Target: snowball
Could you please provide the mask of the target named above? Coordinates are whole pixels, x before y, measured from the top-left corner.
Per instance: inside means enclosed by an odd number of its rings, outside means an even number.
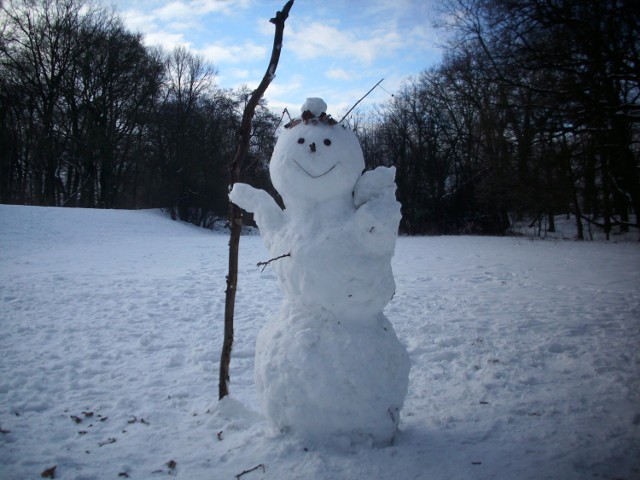
[[[353,132],[338,125],[331,125],[319,122],[317,124],[301,123],[294,127],[283,131],[275,146],[270,165],[270,173],[273,185],[283,198],[287,209],[301,207],[305,209],[314,209],[313,204],[339,197],[350,197],[356,183],[365,165],[362,151],[357,138]]]
[[[318,117],[323,113],[325,113],[327,108],[327,104],[320,98],[315,97],[311,97],[306,99],[305,103],[301,106],[301,114],[308,110],[315,116]]]
[[[340,437],[348,439],[350,444],[371,443],[378,445],[388,444],[396,434],[400,410],[407,392],[409,368],[408,354],[397,338],[389,321],[381,314],[366,323],[340,321],[330,315],[302,313],[298,315],[290,311],[285,315],[271,319],[259,334],[257,345],[255,380],[263,402],[263,406],[270,424],[278,430],[290,432],[313,444],[332,444]],[[314,329],[319,341],[310,344],[298,342],[299,333]],[[292,306],[284,305],[285,311]]]

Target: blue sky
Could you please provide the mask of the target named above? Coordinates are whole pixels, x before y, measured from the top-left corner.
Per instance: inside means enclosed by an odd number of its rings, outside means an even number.
[[[382,88],[378,88],[360,105],[367,106],[386,102],[403,81],[440,62],[441,52],[438,46],[441,40],[432,25],[437,18],[437,0],[296,0],[285,25],[283,50],[276,75],[265,96],[271,108],[279,113],[285,106],[296,116],[306,97],[320,96],[328,103],[328,112],[337,118],[383,77]],[[213,63],[218,70],[217,85],[223,88],[235,88],[243,84],[255,89],[264,74],[271,51],[274,27],[268,20],[285,5],[286,0],[113,0],[114,4],[129,30],[143,32],[147,45],[161,45],[168,49],[181,44]]]

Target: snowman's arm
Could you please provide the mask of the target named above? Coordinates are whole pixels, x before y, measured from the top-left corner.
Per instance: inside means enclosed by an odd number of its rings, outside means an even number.
[[[357,182],[354,191],[354,206],[358,209],[364,204],[375,199],[385,199],[389,201],[395,201],[395,192],[396,188],[395,179],[395,167],[377,167],[375,170],[364,172]]]
[[[389,209],[395,209],[399,208],[399,204],[396,200],[395,167],[378,167],[374,170],[364,172],[358,180],[354,189],[354,206],[358,210],[367,204],[375,204],[382,209],[381,214],[387,214]]]
[[[379,167],[374,170],[365,172],[358,181],[354,190],[354,205],[356,209],[356,220],[364,237],[364,244],[371,249],[393,250],[401,217],[400,204],[396,199],[395,168]]]
[[[235,183],[229,195],[229,199],[239,207],[246,211],[254,214],[254,218],[259,228],[268,231],[280,228],[284,220],[284,214],[282,210],[271,196],[266,191],[257,189],[246,184],[240,183]]]

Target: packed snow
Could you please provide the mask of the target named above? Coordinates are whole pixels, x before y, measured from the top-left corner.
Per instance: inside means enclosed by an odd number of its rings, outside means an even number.
[[[283,298],[271,265],[263,271],[255,263],[272,258],[258,235],[242,236],[235,339],[231,365],[231,397],[217,402],[218,361],[221,347],[228,236],[172,221],[158,211],[117,211],[0,206],[0,479],[38,478],[55,466],[55,479],[161,478],[168,475],[186,479],[461,479],[634,479],[640,477],[640,244],[538,240],[521,237],[399,237],[392,262],[397,292],[384,311],[409,353],[412,373],[397,436],[392,446],[313,447],[270,429],[261,410],[253,380],[256,337],[268,318],[278,313]]]
[[[321,113],[326,113],[327,105],[323,99],[315,97],[307,98],[301,108],[301,113],[310,112],[310,114],[316,117],[320,117]]]
[[[395,168],[380,167],[364,173],[364,157],[355,133],[326,116],[326,104],[320,98],[309,98],[301,108],[302,118],[287,125],[276,143],[270,165],[271,180],[284,202],[284,210],[265,192],[244,184],[236,184],[230,194],[231,200],[254,216],[273,261],[272,266],[284,295],[279,313],[271,317],[258,335],[255,362],[255,383],[268,421],[275,429],[295,434],[309,444],[349,445],[359,443],[386,445],[394,439],[407,390],[410,365],[407,353],[383,311],[396,292],[391,263],[401,215],[395,192]]]

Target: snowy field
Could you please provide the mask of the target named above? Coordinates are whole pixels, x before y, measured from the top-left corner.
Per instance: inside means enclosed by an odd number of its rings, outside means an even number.
[[[217,403],[217,376],[222,327],[228,237],[172,221],[155,211],[116,211],[0,206],[0,479],[35,479],[56,465],[55,479],[165,478],[250,480],[269,479],[640,479],[640,244],[473,237],[399,237],[393,264],[398,291],[385,311],[409,352],[412,364],[409,390],[395,444],[385,448],[317,449],[266,429],[252,381],[255,337],[266,318],[277,310],[281,297],[273,272],[255,267],[270,257],[257,234],[242,237],[240,255],[241,272],[236,311],[236,339],[231,366],[231,398]]]

